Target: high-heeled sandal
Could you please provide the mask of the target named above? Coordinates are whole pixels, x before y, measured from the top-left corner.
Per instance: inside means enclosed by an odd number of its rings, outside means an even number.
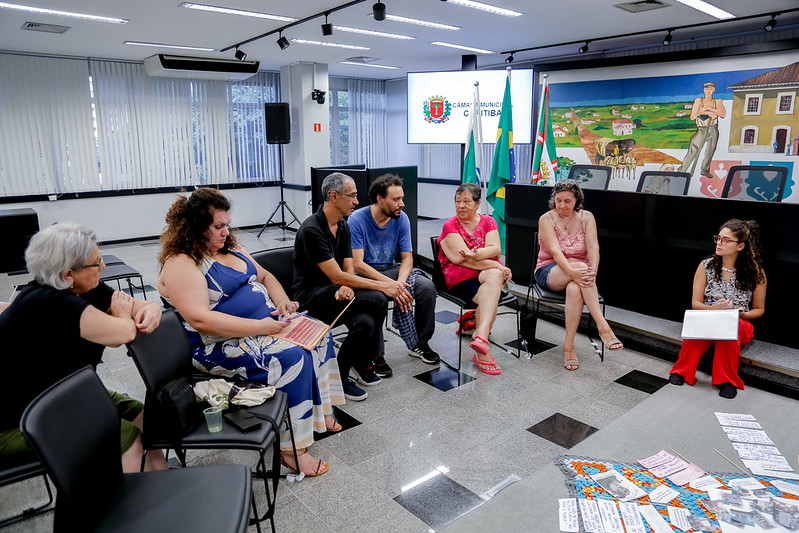
[[[287,453],[281,452],[281,464],[287,468],[300,474],[299,465],[299,457],[308,453],[306,448],[301,451],[297,451],[297,466],[292,466],[286,462],[286,458],[294,458],[294,452]],[[318,458],[315,470],[312,473],[302,472],[305,477],[315,477],[320,476],[329,470],[329,465]]]

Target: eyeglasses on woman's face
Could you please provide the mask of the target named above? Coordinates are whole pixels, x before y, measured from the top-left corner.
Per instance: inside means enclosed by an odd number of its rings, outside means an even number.
[[[91,264],[87,264],[81,265],[80,269],[89,268],[101,268],[106,264],[101,256],[99,260],[97,263]]]
[[[714,235],[713,238],[713,242],[717,244],[721,243],[720,244],[724,246],[730,243],[738,243],[741,241],[731,239],[727,237],[718,235]]]

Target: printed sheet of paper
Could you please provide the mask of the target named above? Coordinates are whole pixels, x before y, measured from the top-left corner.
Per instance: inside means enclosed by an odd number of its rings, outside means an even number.
[[[731,479],[727,482],[727,486],[732,487],[736,487],[744,489],[751,491],[766,488],[761,482],[756,479],[749,477],[743,478],[737,478]]]
[[[651,502],[657,503],[661,503],[665,504],[671,501],[679,495],[679,492],[665,485],[660,484],[649,493],[649,498]]]
[[[672,529],[654,507],[650,505],[642,505],[638,507],[640,513],[655,533],[673,533]]]
[[[683,470],[668,476],[669,481],[679,486],[682,486],[705,475],[705,471],[693,464],[690,464]]]
[[[572,498],[558,499],[559,505],[559,519],[560,531],[570,533],[574,533],[579,531],[579,525],[577,503],[576,499]]]
[[[772,456],[768,459],[755,460],[741,459],[745,466],[751,470],[751,468],[772,470],[788,472],[794,470],[783,456]]]
[[[722,412],[713,412],[721,425],[726,425],[725,421],[733,420],[752,421],[756,421],[756,419],[753,415],[749,414],[724,413]]]
[[[649,470],[655,477],[664,478],[681,471],[688,467],[688,463],[679,458],[675,457],[673,459],[667,462],[650,469]]]
[[[754,444],[759,444],[772,445],[774,444],[764,431],[760,430],[740,428],[722,426],[722,428],[725,432],[730,440],[736,442],[740,442]]]
[[[788,472],[773,470],[757,468],[750,468],[751,472],[755,475],[767,477],[775,477],[785,479],[799,480],[799,474],[791,472]]]
[[[672,506],[668,506],[669,520],[670,524],[684,531],[691,529],[688,519],[690,512],[686,509]]]
[[[596,500],[578,499],[580,511],[584,527],[587,533],[604,533],[604,527],[603,527]]]
[[[781,455],[779,451],[775,446],[771,446],[733,442],[732,445],[739,455],[740,459],[767,459],[771,456],[776,455]]]
[[[799,485],[797,484],[780,480],[774,480],[770,483],[782,492],[794,495],[799,497]]]
[[[612,470],[589,476],[613,497],[619,500],[626,501],[635,500],[646,495],[645,491],[635,485],[617,471]]]
[[[648,469],[659,466],[663,464],[673,460],[675,456],[669,453],[664,450],[662,450],[656,454],[646,458],[636,461],[641,465]]]
[[[644,524],[638,509],[638,505],[633,502],[619,502],[619,506],[625,528],[627,533],[647,533],[647,529]]]
[[[625,533],[619,514],[615,500],[603,499],[598,499],[597,501],[601,518],[605,533]]]
[[[709,489],[713,489],[718,488],[724,485],[714,477],[707,475],[706,476],[693,480],[689,484],[690,488],[701,491],[705,491],[705,492]]]

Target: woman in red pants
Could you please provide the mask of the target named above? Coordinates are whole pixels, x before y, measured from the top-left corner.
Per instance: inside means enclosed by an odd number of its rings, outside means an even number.
[[[739,337],[737,341],[684,340],[681,349],[678,360],[671,370],[669,380],[673,385],[696,384],[695,373],[700,359],[712,344],[715,348],[712,375],[712,384],[720,388],[719,395],[725,398],[735,398],[738,389],[744,390],[744,383],[738,375],[738,366],[741,346],[750,342],[753,337],[753,327],[750,320],[762,317],[765,307],[766,277],[762,267],[758,226],[756,222],[733,219],[724,223],[713,238],[716,245],[715,254],[705,259],[699,264],[694,277],[692,301],[692,309],[740,309],[739,322]]]

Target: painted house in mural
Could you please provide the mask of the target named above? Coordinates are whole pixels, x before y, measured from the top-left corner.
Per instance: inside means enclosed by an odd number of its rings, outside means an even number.
[[[733,91],[733,107],[730,128],[730,141],[729,152],[785,153],[786,146],[799,131],[799,110],[796,105],[796,99],[799,92],[799,62],[774,70],[730,86]]]

